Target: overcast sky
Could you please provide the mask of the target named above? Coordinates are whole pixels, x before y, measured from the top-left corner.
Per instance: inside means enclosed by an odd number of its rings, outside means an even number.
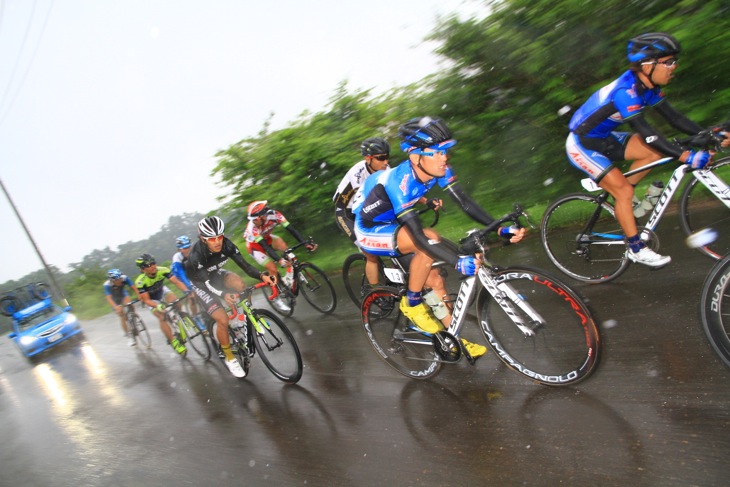
[[[148,237],[168,221],[169,216],[194,211],[205,213],[218,207],[216,197],[224,193],[211,176],[215,152],[259,131],[272,111],[274,129],[285,126],[305,110],[322,111],[340,82],[347,79],[350,89],[372,89],[378,93],[419,80],[439,69],[432,45],[422,41],[434,28],[437,16],[457,12],[466,18],[479,8],[470,0],[369,0],[363,3],[344,0],[122,0],[0,0],[0,176],[47,262],[64,270],[92,251]],[[5,197],[0,193],[0,220],[3,224],[0,282],[18,278],[42,266]]]

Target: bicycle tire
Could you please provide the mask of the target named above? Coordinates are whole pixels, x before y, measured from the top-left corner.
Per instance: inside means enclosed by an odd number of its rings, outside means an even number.
[[[280,315],[285,317],[289,317],[293,314],[295,305],[296,299],[292,291],[280,280],[278,284],[279,293],[277,298],[273,300],[270,299],[272,292],[271,287],[269,286],[262,287],[262,292],[269,306]],[[279,305],[282,301],[289,308],[284,308]]]
[[[515,266],[498,270],[492,275],[498,287],[498,301],[482,285],[477,298],[477,313],[479,324],[492,350],[508,367],[530,379],[549,386],[563,386],[575,384],[589,376],[599,363],[602,345],[600,333],[588,308],[581,298],[564,283],[540,270],[525,266]],[[512,315],[521,316],[534,331],[534,335],[528,336],[514,324]],[[519,305],[527,305],[543,318],[543,325],[536,326]],[[512,290],[520,302],[515,302],[510,296]],[[505,311],[504,305],[511,309]]]
[[[421,332],[416,331],[409,326],[410,321],[400,312],[399,307],[401,297],[398,289],[391,287],[379,287],[372,290],[364,296],[361,310],[362,324],[366,336],[377,355],[391,367],[404,376],[415,379],[427,379],[436,375],[440,370],[442,364],[435,351],[431,337]]]
[[[32,298],[39,300],[43,300],[51,297],[50,289],[45,283],[41,282],[30,284],[29,288],[29,292],[32,296]]]
[[[700,315],[704,332],[715,352],[726,365],[730,368],[730,253],[714,265],[708,274],[703,284],[700,302]]]
[[[298,382],[302,376],[303,368],[301,353],[292,334],[279,317],[267,310],[261,309],[254,309],[252,313],[261,326],[259,331],[252,323],[255,348],[267,368],[281,381],[292,384]]]
[[[183,326],[185,337],[185,342],[189,344],[198,355],[206,361],[210,360],[211,354],[211,349],[205,334],[201,330],[190,315],[185,312],[181,311],[179,312],[180,320],[180,326]]]
[[[310,263],[304,263],[300,267],[297,273],[297,283],[299,290],[309,304],[323,314],[330,314],[335,310],[337,302],[335,290],[329,279],[323,271],[315,265]]]
[[[350,299],[359,310],[361,308],[362,298],[370,289],[365,272],[365,265],[367,260],[364,255],[360,253],[348,255],[343,264],[342,272],[345,289]],[[384,273],[382,260],[378,259],[379,266],[379,283],[386,283],[388,282]]]
[[[696,249],[702,253],[716,260],[721,259],[730,252],[730,209],[693,176],[684,187],[680,199],[680,222],[683,230],[688,236],[702,229],[710,228],[718,232],[720,237],[713,242]],[[730,157],[724,157],[706,168],[730,186]]]
[[[626,254],[626,246],[623,232],[614,216],[614,209],[609,203],[603,202],[590,234],[584,232],[586,228],[598,209],[598,203],[595,196],[581,193],[574,193],[562,197],[553,202],[544,213],[541,223],[541,242],[550,260],[560,271],[574,279],[590,283],[599,283],[611,281],[621,275],[630,264]]]
[[[140,317],[135,313],[127,314],[127,320],[130,331],[135,341],[140,343],[147,349],[151,348],[151,337],[146,326]]]
[[[11,317],[13,314],[21,309],[20,303],[18,299],[13,295],[6,295],[0,299],[0,311],[4,316]]]

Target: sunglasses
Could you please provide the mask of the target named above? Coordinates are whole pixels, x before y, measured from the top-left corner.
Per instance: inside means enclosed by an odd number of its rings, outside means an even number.
[[[220,236],[210,237],[206,237],[205,240],[208,241],[218,241],[223,239],[224,237],[224,235],[218,235]]]
[[[145,269],[153,266],[156,265],[156,262],[150,262],[152,263],[145,264],[141,266],[141,269]]]
[[[381,155],[371,156],[375,159],[379,161],[384,161],[389,160],[389,154],[385,154],[387,155]]]
[[[435,150],[437,151],[429,152],[421,152],[422,157],[423,156],[432,157],[439,155],[437,156],[446,156],[447,152],[446,150]]]
[[[678,58],[674,58],[663,61],[658,61],[646,62],[642,63],[642,65],[653,64],[661,64],[667,67],[671,67],[675,66],[678,62]]]

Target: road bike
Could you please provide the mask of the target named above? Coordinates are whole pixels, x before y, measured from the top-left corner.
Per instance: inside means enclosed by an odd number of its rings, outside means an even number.
[[[136,299],[128,303],[120,304],[124,309],[125,318],[128,328],[128,332],[135,342],[135,344],[140,343],[146,348],[151,348],[151,337],[147,328],[143,321],[134,308],[134,305],[140,301]]]
[[[182,309],[182,305],[186,299],[192,299],[195,294],[188,294],[171,302],[165,304],[164,312],[165,318],[170,325],[172,329],[173,334],[181,344],[189,344],[198,355],[206,361],[210,359],[211,355],[211,348],[206,337],[207,333],[202,330],[191,316]]]
[[[366,257],[360,252],[347,256],[343,264],[342,271],[344,286],[348,295],[357,308],[361,307],[363,297],[371,288],[365,273]],[[405,285],[407,278],[409,264],[412,254],[384,259],[378,256],[379,278],[379,284],[394,287],[400,287]],[[440,215],[439,211],[434,210],[434,220],[428,227],[434,227],[438,223]],[[419,215],[432,210],[429,208],[418,211]]]
[[[549,205],[543,216],[541,224],[541,240],[548,257],[559,270],[577,280],[590,283],[608,282],[620,276],[630,265],[624,235],[616,219],[613,205],[608,202],[610,195],[599,187],[593,180],[587,178],[580,181],[587,191],[601,191],[597,194],[575,193],[561,197]],[[707,228],[725,235],[730,234],[730,188],[726,182],[730,182],[730,157],[725,157],[700,170],[694,170],[685,164],[679,165],[674,171],[656,200],[646,222],[638,228],[641,239],[653,250],[659,249],[659,240],[655,232],[682,180],[688,175],[693,176],[680,195],[679,218],[682,229],[688,235]],[[693,137],[679,142],[683,147],[693,147],[719,149],[720,138],[709,129]],[[729,239],[718,239],[697,249],[714,259],[719,259],[730,251]],[[625,172],[625,177],[668,164],[676,159],[667,157],[643,167]]]
[[[730,253],[721,260],[715,264],[708,274],[703,284],[700,301],[700,315],[703,329],[712,347],[725,364],[730,367]]]
[[[0,299],[0,312],[6,316],[11,316],[16,312],[31,306],[40,301],[50,298],[51,294],[50,290],[46,284],[42,282],[37,282],[17,287],[11,291],[6,292]]]
[[[514,211],[480,230],[470,233],[461,243],[461,254],[466,255],[481,255],[482,263],[477,275],[463,278],[456,298],[452,300],[452,319],[448,328],[433,334],[422,332],[399,311],[399,301],[404,298],[404,290],[390,287],[376,287],[365,296],[361,310],[362,324],[367,337],[378,356],[400,373],[413,379],[427,379],[437,374],[444,363],[455,363],[465,356],[472,365],[474,360],[465,349],[459,335],[465,324],[469,305],[475,302],[478,324],[491,349],[507,367],[538,383],[554,386],[575,384],[589,376],[599,363],[602,345],[600,334],[590,311],[582,299],[564,283],[541,270],[523,265],[503,267],[488,261],[486,236],[507,221],[520,226],[520,219],[527,216],[519,205],[515,205]]]
[[[282,254],[284,259],[290,262],[292,273],[285,273],[284,277],[279,280],[278,287],[278,297],[272,297],[272,287],[268,286],[262,290],[271,307],[280,314],[287,317],[292,315],[296,304],[296,299],[300,292],[309,304],[321,313],[328,314],[332,313],[336,307],[336,296],[334,288],[327,276],[320,268],[311,263],[299,261],[293,251],[300,247],[314,244],[311,238],[285,250]]]
[[[239,296],[239,303],[230,308],[229,321],[229,331],[232,352],[247,375],[250,367],[251,360],[257,352],[268,369],[279,379],[287,383],[296,383],[302,377],[303,365],[300,351],[292,334],[282,321],[273,313],[267,310],[252,307],[251,294],[256,289],[270,286],[266,283],[262,282],[247,288]],[[272,296],[277,297],[277,289],[273,287]]]

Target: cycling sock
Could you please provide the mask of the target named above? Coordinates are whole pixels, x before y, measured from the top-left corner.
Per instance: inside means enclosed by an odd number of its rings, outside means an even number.
[[[222,346],[220,347],[224,354],[226,360],[231,360],[235,359],[235,358],[231,350],[231,349],[230,345],[226,346]]]
[[[422,293],[419,291],[415,292],[408,290],[407,291],[406,296],[408,300],[408,304],[412,307],[421,304],[422,300]]]
[[[628,244],[632,252],[637,252],[641,250],[645,245],[644,244],[640,239],[639,235],[637,234],[627,239],[628,243]]]

